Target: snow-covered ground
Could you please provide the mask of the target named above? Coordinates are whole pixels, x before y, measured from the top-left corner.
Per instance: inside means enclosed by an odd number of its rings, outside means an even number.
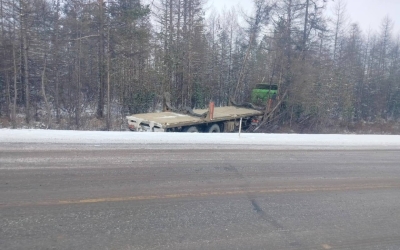
[[[400,149],[400,136],[396,135],[325,135],[295,134],[260,134],[252,133],[237,135],[239,134],[212,134],[200,133],[196,134],[190,133],[148,133],[126,132],[109,132],[77,131],[43,130],[20,130],[0,129],[0,143],[35,143],[58,144],[120,144],[141,146],[148,145],[165,145],[169,144],[176,145],[246,145],[278,146],[279,147],[283,146],[300,147],[304,146],[314,148],[345,148],[349,147],[364,148],[389,148]]]

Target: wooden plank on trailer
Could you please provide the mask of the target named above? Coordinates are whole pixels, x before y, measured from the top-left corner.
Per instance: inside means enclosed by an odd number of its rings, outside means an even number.
[[[181,114],[173,112],[146,113],[142,114],[136,114],[131,116],[132,118],[139,119],[146,123],[154,122],[155,123],[160,124],[164,127],[175,127],[193,125],[205,123],[225,121],[231,120],[260,115],[263,115],[263,112],[257,110],[245,108],[241,108],[232,106],[228,106],[226,107],[216,107],[214,113],[214,117],[213,121],[208,121],[204,119],[184,114]],[[193,111],[198,114],[204,114],[208,109],[198,109]]]

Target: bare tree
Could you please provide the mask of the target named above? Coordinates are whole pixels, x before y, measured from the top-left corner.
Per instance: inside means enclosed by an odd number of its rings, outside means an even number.
[[[43,69],[41,79],[41,88],[42,96],[45,102],[47,114],[47,128],[51,128],[51,108],[47,98],[45,89],[46,79],[47,60],[47,56],[45,53],[44,58]]]
[[[56,116],[56,122],[59,123],[61,119],[60,114],[60,0],[54,0],[55,9],[54,24],[53,44],[54,44],[52,53],[54,57],[54,65],[53,63],[55,74],[55,91],[54,96]]]
[[[23,80],[25,88],[25,103],[26,123],[28,124],[30,123],[31,115],[30,111],[31,107],[30,102],[30,91],[31,93],[29,74],[29,65],[28,61],[29,53],[28,37],[29,31],[29,23],[28,25],[29,19],[29,3],[25,0],[19,0],[20,16],[20,30],[21,44],[23,61]]]
[[[334,35],[333,56],[333,60],[335,60],[336,62],[337,57],[337,53],[338,45],[340,37],[344,34],[348,18],[347,16],[346,9],[346,2],[343,1],[345,0],[338,0],[333,10],[334,14],[334,19],[333,21],[334,25],[333,32],[334,30]]]
[[[243,60],[243,65],[240,71],[237,84],[235,90],[234,94],[234,98],[237,99],[241,88],[242,80],[244,76],[244,73],[246,69],[248,60],[255,41],[256,40],[263,25],[266,25],[268,22],[270,17],[270,13],[274,5],[264,1],[265,0],[254,0],[255,8],[255,13],[253,17],[249,17],[247,21],[249,25],[249,41],[247,51]]]

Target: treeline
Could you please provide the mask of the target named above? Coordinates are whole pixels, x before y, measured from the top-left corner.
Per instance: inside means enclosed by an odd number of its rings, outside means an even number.
[[[389,17],[383,19],[379,33],[362,32],[357,24],[348,22],[344,1],[335,1],[334,15],[327,15],[326,0],[254,0],[255,9],[249,16],[238,10],[233,9],[205,15],[205,4],[203,0],[154,0],[149,6],[138,0],[0,0],[0,117],[14,127],[29,126],[39,121],[48,128],[79,129],[120,129],[117,120],[123,122],[123,117],[128,114],[160,110],[164,92],[170,92],[174,106],[205,107],[211,99],[218,105],[225,105],[231,97],[240,102],[250,100],[251,89],[258,83],[278,84],[279,88],[278,98],[284,103],[270,124],[296,126],[320,131],[328,127],[345,126],[359,122],[379,122],[400,119],[400,63],[399,39],[394,35],[392,22]]]

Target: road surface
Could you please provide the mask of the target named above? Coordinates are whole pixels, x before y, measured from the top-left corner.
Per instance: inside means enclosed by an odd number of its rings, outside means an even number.
[[[246,146],[244,150],[239,147],[225,146],[202,147],[185,149],[183,144],[179,149],[166,145],[142,147],[131,145],[36,144],[0,143],[0,249],[214,249],[400,249],[400,149],[312,150],[306,148],[286,149]]]

